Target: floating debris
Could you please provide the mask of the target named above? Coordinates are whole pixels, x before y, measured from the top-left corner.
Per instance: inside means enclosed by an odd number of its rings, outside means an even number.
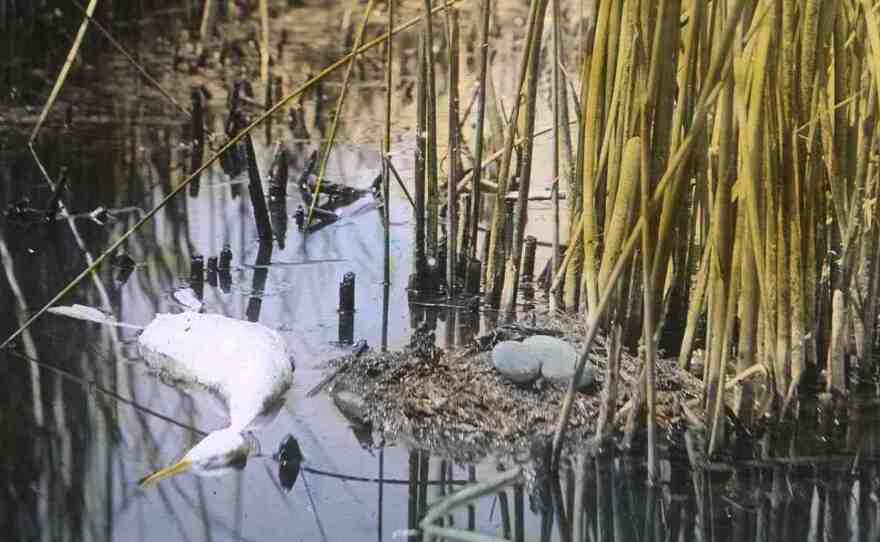
[[[348,370],[356,361],[360,357],[369,350],[369,345],[365,339],[360,339],[352,348],[351,354],[331,364],[335,368],[331,373],[324,377],[320,382],[307,392],[306,397],[312,397],[318,394],[338,376]]]
[[[342,390],[333,392],[333,402],[346,419],[354,424],[362,426],[369,426],[370,422],[367,413],[367,406],[363,397],[355,393],[345,390]]]
[[[300,472],[302,463],[304,459],[302,452],[297,440],[293,436],[288,434],[281,443],[278,450],[273,457],[278,462],[278,471],[279,481],[281,485],[286,491],[290,491],[294,486]]]
[[[196,312],[200,312],[204,309],[204,305],[197,292],[192,288],[187,287],[176,290],[171,294],[174,300],[187,310]]]

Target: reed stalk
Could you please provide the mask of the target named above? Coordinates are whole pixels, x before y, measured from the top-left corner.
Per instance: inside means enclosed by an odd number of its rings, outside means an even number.
[[[415,161],[414,204],[414,220],[415,224],[414,247],[414,269],[416,288],[421,288],[426,257],[426,237],[425,224],[426,204],[425,200],[426,184],[426,170],[427,152],[426,129],[427,73],[427,62],[425,46],[425,34],[420,32],[418,45],[417,90],[417,120]]]
[[[390,263],[390,208],[391,204],[390,195],[391,163],[390,164],[393,78],[393,38],[389,38],[386,44],[385,71],[385,112],[383,142],[382,140],[383,204],[382,210],[384,227],[383,236],[383,298],[381,351],[387,351],[388,341],[388,336],[391,278]],[[388,0],[388,15],[387,28],[390,36],[394,23],[394,0]]]
[[[457,10],[448,8],[445,12],[446,17],[447,37],[448,101],[448,167],[449,173],[447,187],[446,267],[447,298],[455,297],[457,290],[457,278],[458,197],[456,189],[459,178],[461,156],[459,127],[459,69],[458,65],[459,53],[459,27]]]
[[[204,0],[199,36],[204,41],[208,39],[210,33],[214,15],[214,0]]]
[[[470,248],[469,253],[465,255],[466,261],[477,259],[477,249],[478,229],[481,218],[482,204],[482,191],[481,186],[484,143],[484,127],[486,111],[487,82],[489,43],[489,27],[491,11],[490,0],[481,0],[481,29],[479,45],[480,49],[478,75],[477,115],[476,120],[475,147],[473,160],[475,165],[471,182],[472,189],[470,215]],[[466,271],[465,284],[469,283],[470,278],[471,266],[467,264]]]
[[[438,167],[437,138],[437,102],[436,79],[434,68],[434,49],[433,28],[431,0],[424,0],[425,14],[424,18],[425,52],[427,64],[426,142],[427,150],[427,176],[426,251],[432,258],[438,258],[439,210]]]
[[[527,222],[528,200],[531,182],[533,147],[533,139],[528,138],[522,147],[521,162],[519,177],[518,197],[514,208],[512,249],[508,256],[507,269],[505,273],[505,294],[501,310],[508,315],[515,313],[517,295],[521,272],[522,247],[524,247],[525,230]],[[540,72],[540,54],[545,14],[549,0],[540,0],[538,7],[532,38],[523,54],[529,57],[528,67],[524,133],[528,134],[534,131],[536,111],[536,105]]]
[[[504,197],[507,191],[516,132],[516,122],[519,116],[523,90],[529,70],[529,50],[533,41],[539,12],[544,0],[532,0],[529,15],[528,28],[525,40],[527,46],[521,59],[514,103],[508,119],[501,165],[499,171],[494,210],[490,230],[489,258],[486,264],[486,283],[484,301],[488,306],[494,307],[498,305],[504,283],[504,263],[505,255],[503,239],[503,233],[507,227]]]
[[[28,140],[28,146],[33,157],[45,179],[51,183],[51,179],[45,169],[36,152],[34,145],[38,135],[64,84],[68,74],[78,54],[81,44],[98,3],[98,0],[91,0],[86,8],[84,16],[64,63],[58,75],[48,98],[42,109]]]
[[[567,130],[561,119],[561,110],[562,92],[564,92],[564,85],[560,86],[560,75],[561,53],[559,21],[559,0],[552,0],[552,85],[551,89],[552,99],[553,130],[552,135],[553,142],[552,151],[552,185],[553,225],[551,267],[552,273],[555,274],[559,267],[560,249],[560,220],[559,197],[560,175],[560,131],[563,129]],[[555,298],[552,303],[557,304],[559,300]]]
[[[571,410],[575,389],[574,383],[580,378],[587,361],[589,352],[598,330],[600,320],[606,309],[613,289],[634,249],[644,226],[646,216],[650,216],[652,208],[661,202],[665,192],[691,152],[697,135],[701,133],[705,125],[709,107],[714,101],[723,84],[723,80],[719,80],[722,74],[722,67],[727,62],[736,29],[746,3],[745,0],[737,0],[728,13],[721,36],[718,49],[714,52],[693,118],[686,135],[667,163],[666,169],[653,190],[653,194],[648,204],[648,214],[640,217],[623,248],[609,277],[609,281],[595,309],[587,313],[587,331],[582,352],[575,369],[575,374],[563,401],[553,440],[553,465],[558,466],[563,440]]]
[[[261,23],[260,56],[260,69],[261,79],[265,92],[269,93],[270,77],[269,67],[270,63],[270,55],[269,51],[270,45],[270,34],[269,15],[268,0],[259,0],[259,11]]]
[[[603,132],[602,120],[605,107],[605,94],[607,71],[606,55],[608,50],[609,36],[614,25],[610,23],[612,5],[620,3],[613,1],[601,2],[597,16],[592,55],[583,59],[582,92],[584,96],[582,103],[582,123],[581,127],[578,159],[582,185],[583,239],[583,282],[587,300],[580,300],[588,313],[594,312],[598,304],[597,261],[597,218],[595,210],[596,192],[596,161],[598,157],[597,135]],[[567,295],[566,307],[569,301],[571,293]]]

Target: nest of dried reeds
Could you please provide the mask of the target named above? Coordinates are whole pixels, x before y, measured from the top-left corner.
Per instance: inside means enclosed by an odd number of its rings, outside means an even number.
[[[336,387],[358,394],[364,401],[364,418],[389,441],[399,441],[462,461],[471,461],[490,454],[525,454],[535,440],[551,436],[556,426],[560,407],[567,388],[543,379],[527,386],[515,385],[504,378],[492,367],[489,351],[497,341],[541,333],[554,333],[579,348],[584,326],[577,320],[559,315],[545,315],[533,320],[530,325],[503,326],[466,347],[452,351],[414,346],[398,352],[365,354],[356,360],[346,360],[351,365],[339,378]],[[591,353],[591,360],[598,368],[597,379],[589,389],[576,394],[568,434],[568,447],[584,446],[595,433],[603,387],[606,355],[604,341],[598,340]],[[658,422],[661,429],[673,427],[678,418],[678,402],[699,396],[699,382],[695,377],[683,378],[673,360],[662,360],[658,367]],[[620,362],[622,391],[618,400],[618,427],[626,420],[627,405],[639,378],[642,363],[638,357],[622,353]]]

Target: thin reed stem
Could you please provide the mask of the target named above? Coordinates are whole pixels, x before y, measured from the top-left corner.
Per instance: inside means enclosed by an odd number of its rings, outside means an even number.
[[[427,186],[426,247],[427,253],[434,258],[438,258],[439,202],[437,137],[437,103],[436,80],[434,69],[434,44],[433,33],[432,0],[424,0],[425,15],[424,20],[426,71],[427,82],[426,109]]]
[[[383,301],[382,324],[382,341],[381,346],[383,351],[387,350],[390,297],[391,276],[390,269],[390,189],[391,167],[390,161],[393,76],[393,38],[386,41],[385,76],[385,122],[382,146],[383,196],[383,221],[384,225],[383,238]],[[388,20],[387,24],[389,35],[393,29],[394,19],[394,0],[388,0]]]
[[[492,218],[490,233],[489,259],[486,263],[486,289],[484,297],[485,303],[490,306],[497,306],[501,295],[501,291],[504,281],[504,250],[503,233],[506,228],[505,196],[507,191],[514,145],[516,137],[516,121],[519,117],[519,112],[522,99],[522,94],[529,70],[529,44],[533,43],[540,8],[543,0],[532,0],[531,4],[526,41],[527,47],[523,54],[519,68],[519,74],[514,103],[508,119],[507,130],[500,169],[498,177],[498,188],[496,192],[494,212]]]
[[[476,259],[477,255],[477,247],[478,229],[481,218],[482,202],[482,194],[481,185],[483,169],[482,165],[484,145],[484,123],[485,119],[489,42],[489,27],[491,11],[490,0],[482,0],[481,7],[480,59],[478,80],[477,115],[475,141],[474,164],[473,176],[471,181],[472,193],[470,215],[470,252],[466,256],[466,261]],[[471,273],[471,266],[466,264],[466,274]],[[466,276],[465,282],[467,285],[469,277]]]
[[[459,168],[461,160],[459,125],[459,69],[458,65],[459,51],[459,27],[457,10],[453,9],[445,10],[447,30],[447,37],[448,99],[448,164],[449,174],[447,186],[446,255],[446,264],[447,298],[455,297],[457,289],[457,222],[458,218],[457,209],[458,205],[456,188],[459,178]]]

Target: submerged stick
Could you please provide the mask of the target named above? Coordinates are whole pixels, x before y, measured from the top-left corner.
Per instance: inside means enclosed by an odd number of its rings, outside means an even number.
[[[78,384],[90,393],[97,391],[129,406],[140,412],[142,412],[179,427],[193,432],[201,436],[207,435],[207,433],[195,427],[160,413],[145,406],[141,405],[133,399],[121,395],[111,389],[103,387],[95,380],[73,374],[64,369],[49,364],[17,352],[11,351],[8,354],[21,360],[29,362],[53,373],[71,382]]]

